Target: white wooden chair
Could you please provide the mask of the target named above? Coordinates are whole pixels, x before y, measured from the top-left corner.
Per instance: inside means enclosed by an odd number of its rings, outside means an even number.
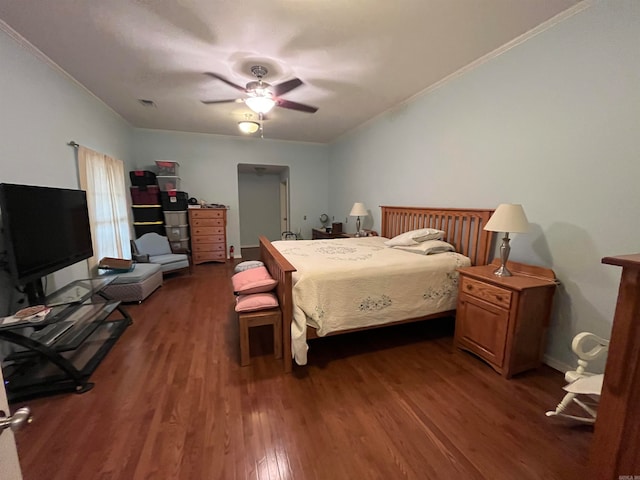
[[[575,336],[572,342],[572,349],[578,357],[578,367],[574,370],[566,372],[565,379],[569,384],[562,388],[568,392],[557,406],[555,410],[546,412],[546,416],[557,416],[591,424],[595,422],[597,415],[597,406],[602,387],[604,375],[591,373],[586,370],[588,363],[608,352],[609,341],[589,332],[582,332]],[[564,413],[572,402],[578,405],[585,411],[585,416],[573,415]]]

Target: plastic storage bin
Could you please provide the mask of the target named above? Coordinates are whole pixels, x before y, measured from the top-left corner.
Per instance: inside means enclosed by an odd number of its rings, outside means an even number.
[[[158,185],[149,185],[147,186],[134,186],[130,187],[131,197],[133,205],[160,205],[160,191]]]
[[[156,179],[156,175],[154,172],[142,170],[135,170],[129,172],[130,180],[132,185],[142,187],[150,185],[155,185],[157,181]]]
[[[160,194],[161,203],[163,210],[168,211],[180,211],[187,210],[188,206],[188,196],[187,192],[177,191],[173,190],[168,192],[161,191]]]
[[[161,160],[163,161],[157,160],[159,161],[155,161],[158,171],[158,175],[163,176],[179,176],[179,163],[174,161],[169,161]]]
[[[163,218],[162,211],[162,207],[159,205],[132,205],[133,216],[134,218],[134,222],[162,222]]]
[[[170,241],[170,246],[173,252],[179,252],[181,253],[189,249],[189,238],[185,238],[175,241]]]
[[[188,237],[188,225],[180,225],[178,226],[165,226],[166,235],[169,241],[178,241]]]
[[[165,234],[163,221],[157,222],[133,222],[134,230],[137,238],[147,233],[155,232],[161,235]]]
[[[161,191],[166,191],[179,190],[180,186],[181,178],[174,176],[157,176],[156,178],[159,187]]]
[[[163,211],[165,224],[168,226],[175,226],[188,225],[188,215],[186,210],[184,211]]]

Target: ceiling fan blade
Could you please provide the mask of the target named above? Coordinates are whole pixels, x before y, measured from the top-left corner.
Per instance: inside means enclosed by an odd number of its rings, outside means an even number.
[[[208,105],[211,104],[230,103],[240,103],[243,101],[240,99],[227,99],[225,100],[202,100],[201,102]]]
[[[271,87],[274,96],[278,97],[304,84],[300,79],[295,78],[279,84]]]
[[[205,72],[205,74],[213,77],[213,78],[217,79],[238,90],[243,92],[247,92],[246,91],[245,87],[240,86],[230,81],[224,77],[215,73],[211,72]]]
[[[277,99],[277,106],[284,108],[295,110],[308,113],[315,113],[319,108],[315,107],[283,99]]]

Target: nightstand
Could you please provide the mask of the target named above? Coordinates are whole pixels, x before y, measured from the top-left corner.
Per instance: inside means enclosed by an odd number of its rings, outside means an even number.
[[[321,239],[329,239],[342,238],[346,238],[349,236],[343,232],[335,233],[331,233],[327,232],[323,229],[312,229],[312,240]]]
[[[500,265],[500,260],[495,260],[491,265],[468,267],[459,269],[459,294],[456,314],[455,343],[457,347],[472,352],[488,363],[491,367],[506,378],[518,373],[540,366],[544,350],[546,333],[550,318],[552,301],[556,286],[555,274],[551,269],[511,262],[506,263],[513,276],[509,277],[499,277],[492,274]]]

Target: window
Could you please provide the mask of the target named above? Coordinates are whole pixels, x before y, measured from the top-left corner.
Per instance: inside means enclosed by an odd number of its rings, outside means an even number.
[[[102,257],[131,258],[130,249],[130,232],[124,170],[124,165],[122,161],[80,146],[78,150],[78,159],[80,182],[81,188],[87,192],[87,197],[93,244],[94,255],[89,261],[89,269],[93,270]]]

